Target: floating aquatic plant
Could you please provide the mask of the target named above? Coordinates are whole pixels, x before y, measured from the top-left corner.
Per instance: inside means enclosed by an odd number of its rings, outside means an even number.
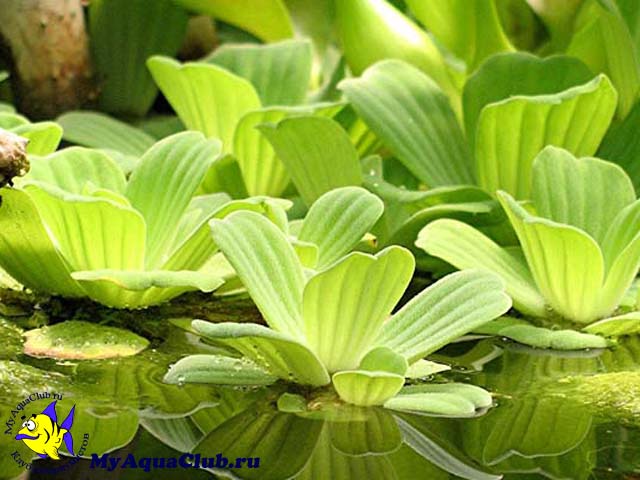
[[[576,158],[567,151],[548,146],[536,158],[533,168],[532,199],[530,203],[519,203],[508,193],[499,190],[498,197],[519,240],[520,247],[501,247],[481,232],[459,221],[447,219],[436,220],[422,230],[416,244],[430,254],[442,259],[458,268],[487,268],[502,277],[516,309],[525,315],[550,320],[565,319],[586,332],[612,336],[640,331],[640,314],[630,311],[635,305],[620,308],[624,297],[635,278],[640,266],[640,205],[629,177],[618,165],[594,158]],[[590,336],[575,339],[567,348],[605,345]]]
[[[450,99],[434,81],[414,66],[399,60],[384,60],[368,68],[361,77],[342,81],[339,86],[351,104],[368,126],[417,181],[419,186],[400,189],[375,170],[365,176],[364,184],[385,200],[389,217],[378,233],[384,245],[399,243],[411,248],[419,229],[434,219],[445,217],[454,218],[479,226],[498,225],[505,220],[495,199],[495,190],[503,189],[520,200],[529,198],[531,187],[531,165],[536,155],[547,145],[562,147],[579,156],[587,156],[595,153],[613,118],[617,102],[617,93],[606,75],[593,76],[579,60],[564,56],[541,59],[527,53],[502,53],[491,57],[466,81],[463,94],[464,128],[451,107]],[[426,185],[430,190],[420,190],[419,185]]]
[[[490,395],[478,387],[456,384],[426,385],[403,388],[406,378],[426,376],[444,368],[423,358],[451,341],[505,313],[512,306],[500,279],[488,271],[472,270],[452,274],[423,291],[392,316],[388,318],[406,289],[414,271],[414,258],[408,250],[397,246],[388,247],[375,255],[353,252],[319,270],[305,269],[285,233],[267,219],[253,212],[235,212],[223,220],[212,220],[211,227],[215,242],[235,269],[268,325],[229,323],[216,324],[195,320],[190,327],[205,339],[242,357],[202,355],[186,357],[172,367],[164,380],[175,383],[185,382],[265,385],[281,380],[317,387],[331,384],[344,401],[359,405],[385,405],[390,408],[452,414],[469,415],[491,403]]]
[[[306,41],[289,40],[284,42],[261,46],[236,45],[223,47],[201,62],[180,63],[170,58],[155,56],[148,60],[148,67],[157,84],[187,128],[203,132],[208,137],[220,138],[223,151],[236,161],[241,173],[240,181],[249,194],[278,196],[283,194],[291,179],[287,169],[275,154],[271,146],[256,127],[261,124],[277,122],[285,118],[306,114],[324,117],[333,117],[343,108],[343,104],[327,103],[305,104],[312,63],[311,44]]]
[[[207,221],[215,217],[220,218],[235,210],[246,208],[269,214],[280,208],[277,201],[264,198],[233,201],[225,194],[195,196],[197,189],[210,166],[220,155],[220,143],[216,140],[207,140],[199,133],[187,132],[172,136],[156,144],[145,153],[128,180],[115,162],[104,152],[76,147],[65,149],[46,157],[31,157],[31,172],[14,188],[1,190],[3,202],[0,208],[0,266],[19,282],[35,291],[72,297],[87,297],[109,306],[135,308],[160,303],[189,290],[212,291],[224,283],[218,272],[200,271],[216,250],[208,232]]]

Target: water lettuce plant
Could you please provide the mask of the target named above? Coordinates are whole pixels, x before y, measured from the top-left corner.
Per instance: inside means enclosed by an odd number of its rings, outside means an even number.
[[[216,271],[200,271],[217,249],[209,236],[207,222],[214,217],[223,217],[232,211],[245,208],[277,216],[278,201],[260,197],[232,202],[227,194],[195,196],[197,189],[210,166],[220,155],[220,143],[216,140],[207,140],[198,132],[185,132],[167,138],[151,147],[142,157],[128,179],[114,161],[105,152],[77,147],[67,148],[46,157],[31,157],[31,171],[15,187],[0,190],[3,200],[0,210],[0,266],[23,285],[37,292],[89,298],[112,307],[136,308],[163,302],[189,290],[213,291],[224,282]]]
[[[146,62],[156,83],[186,127],[222,140],[222,149],[239,169],[239,181],[250,195],[282,196],[291,180],[287,169],[275,154],[270,144],[256,127],[261,124],[277,122],[285,118],[306,114],[333,118],[344,106],[339,103],[305,103],[311,74],[312,60],[311,44],[306,41],[288,40],[268,45],[229,45],[217,50],[204,61],[181,63],[168,57],[153,56]],[[211,191],[207,184],[213,182],[205,180],[205,189]]]
[[[389,408],[469,415],[491,403],[491,396],[479,387],[457,384],[427,385],[404,387],[406,377],[423,377],[443,367],[424,361],[423,357],[479,326],[505,313],[512,306],[500,279],[488,271],[472,270],[452,274],[426,289],[388,319],[412,278],[415,262],[411,252],[399,246],[388,247],[375,255],[353,252],[319,270],[305,269],[287,235],[272,222],[254,212],[236,212],[221,220],[212,220],[211,227],[214,240],[234,268],[269,326],[243,323],[212,323],[196,320],[191,325],[192,330],[209,342],[229,350],[229,355],[197,355],[183,358],[170,369],[164,380],[174,383],[194,382],[202,383],[266,385],[281,380],[317,387],[331,384],[344,401],[358,405],[384,405]],[[344,191],[351,194],[358,188]]]
[[[342,81],[339,86],[355,110],[415,181],[400,189],[375,170],[365,176],[365,185],[385,200],[388,216],[379,235],[383,245],[398,243],[412,248],[419,229],[436,218],[451,217],[480,226],[498,225],[505,220],[495,199],[495,190],[502,189],[521,201],[530,197],[532,160],[547,144],[564,148],[578,156],[594,155],[613,118],[617,103],[617,92],[605,75],[594,76],[580,60],[563,55],[542,59],[526,53],[500,53],[487,59],[466,82],[462,96],[463,122],[456,116],[448,97],[434,81],[413,65],[394,59],[381,61],[368,68],[361,77]]]
[[[612,336],[640,331],[640,315],[620,306],[640,267],[640,203],[629,178],[618,165],[595,158],[576,158],[565,150],[548,146],[537,156],[533,166],[531,203],[519,203],[508,193],[499,190],[498,197],[518,238],[520,247],[502,247],[476,229],[456,220],[442,219],[429,224],[420,233],[417,246],[459,268],[487,268],[502,277],[516,309],[525,315],[557,322],[561,318],[586,332]]]

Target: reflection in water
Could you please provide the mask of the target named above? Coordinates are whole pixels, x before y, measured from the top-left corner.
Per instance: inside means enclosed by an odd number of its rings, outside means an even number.
[[[629,478],[640,471],[640,423],[633,403],[630,409],[603,408],[602,399],[591,399],[580,383],[582,378],[596,380],[609,373],[636,370],[640,359],[640,339],[625,340],[614,350],[559,355],[523,348],[493,340],[454,345],[433,358],[454,365],[454,371],[441,379],[466,380],[494,391],[497,406],[474,419],[454,419],[393,412],[378,408],[360,408],[341,404],[328,394],[297,405],[278,401],[286,387],[251,390],[163,385],[160,380],[168,365],[187,353],[207,352],[208,346],[194,343],[190,336],[176,329],[164,345],[132,358],[72,364],[30,359],[17,354],[15,349],[0,362],[2,412],[6,412],[28,392],[40,389],[58,390],[78,405],[75,428],[91,435],[90,451],[123,457],[132,452],[137,457],[178,457],[185,452],[210,457],[220,453],[229,458],[259,457],[259,469],[187,470],[189,480],[222,477],[254,479],[435,479],[462,478],[488,480],[500,475],[515,479],[550,479]],[[84,459],[59,479],[92,479],[185,478],[184,470],[142,472],[122,468],[109,472],[90,468],[90,462]],[[51,475],[26,475],[7,454],[0,456],[0,478],[57,478]],[[0,436],[0,451],[7,452],[23,448],[8,435]],[[51,464],[50,460],[36,460],[37,465]],[[620,399],[627,407],[634,399]],[[27,458],[27,450],[19,450]]]

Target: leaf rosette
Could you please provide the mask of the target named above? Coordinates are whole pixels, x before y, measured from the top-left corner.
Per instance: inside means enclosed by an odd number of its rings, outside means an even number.
[[[220,157],[220,141],[205,139],[201,133],[185,132],[167,138],[155,144],[143,155],[128,180],[120,167],[105,152],[77,147],[68,148],[44,157],[31,157],[31,170],[14,189],[5,188],[1,191],[3,202],[0,208],[0,266],[19,282],[35,291],[71,297],[88,297],[107,306],[122,308],[137,308],[160,303],[192,290],[213,291],[225,282],[220,273],[206,270],[206,263],[217,250],[209,234],[207,223],[211,218],[221,218],[235,210],[248,209],[267,214],[281,208],[281,202],[263,197],[232,201],[227,194],[195,195],[208,169]]]
[[[512,304],[496,274],[480,270],[469,270],[450,275],[423,291],[393,315],[392,311],[401,298],[413,275],[415,260],[407,249],[397,246],[388,247],[374,255],[358,252],[347,253],[362,237],[382,213],[382,204],[378,198],[360,187],[345,187],[325,194],[312,206],[294,242],[272,222],[254,212],[236,212],[223,219],[210,221],[214,240],[236,271],[268,325],[228,323],[216,324],[195,320],[191,328],[207,341],[228,349],[247,360],[246,366],[233,362],[221,362],[217,356],[209,356],[210,369],[202,356],[183,358],[170,369],[164,380],[174,383],[190,382],[244,384],[249,377],[258,385],[272,383],[277,379],[317,387],[332,384],[343,401],[358,405],[385,405],[389,408],[468,416],[491,404],[491,395],[478,387],[454,384],[404,388],[405,377],[425,376],[443,368],[422,358],[455,339],[505,313]],[[294,245],[300,241],[317,250],[316,261],[304,264]],[[219,370],[232,364],[224,376]],[[246,369],[251,375],[240,374]]]

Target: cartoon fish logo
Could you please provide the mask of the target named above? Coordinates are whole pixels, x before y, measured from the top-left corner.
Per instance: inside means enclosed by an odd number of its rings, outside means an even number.
[[[17,440],[22,440],[28,447],[42,458],[50,457],[55,460],[59,459],[58,449],[59,449],[63,440],[68,451],[72,456],[76,456],[73,450],[73,439],[70,430],[73,423],[75,408],[75,404],[71,409],[66,419],[59,425],[57,424],[56,401],[52,401],[40,414],[33,414],[22,425],[23,428],[19,430],[15,438]]]

